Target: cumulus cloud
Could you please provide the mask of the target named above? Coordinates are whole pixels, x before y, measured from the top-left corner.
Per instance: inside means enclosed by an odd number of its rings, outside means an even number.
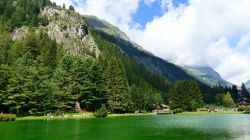
[[[71,0],[51,0],[52,2],[56,2],[57,5],[63,6],[64,3],[66,7],[69,7],[70,5],[74,5],[73,4]]]
[[[146,0],[143,2],[149,6],[153,4],[153,3],[157,1],[158,0]]]
[[[155,19],[147,24],[144,30],[140,30],[128,32],[136,41],[149,51],[167,60],[174,60],[175,64],[184,65],[210,66],[216,70],[227,80],[233,83],[238,84],[249,79],[250,79],[250,56],[249,58],[250,51],[249,47],[250,43],[250,18],[249,11],[250,1],[246,0],[234,1],[236,0],[190,0],[189,5],[181,5],[178,7],[174,7],[173,4],[168,4],[168,11],[161,17]],[[236,42],[232,44],[232,40]]]
[[[220,73],[222,77],[231,82],[237,84],[250,79],[250,13],[250,0],[244,0],[190,0],[188,5],[184,5],[180,4],[178,7],[174,7],[173,0],[73,0],[79,4],[75,9],[79,12],[83,14],[95,15],[100,18],[105,20],[117,26],[129,35],[133,40],[141,45],[147,50],[164,59],[172,61],[177,64],[182,65],[210,66]],[[141,1],[149,5],[155,2],[161,2],[161,7],[165,12],[161,17],[157,17],[147,23],[144,29],[138,28],[138,23],[133,22],[133,16],[137,11]],[[68,5],[73,3],[69,0],[53,0],[60,4],[65,3]]]

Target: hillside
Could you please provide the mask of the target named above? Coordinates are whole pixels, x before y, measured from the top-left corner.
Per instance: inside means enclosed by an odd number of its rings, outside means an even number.
[[[250,80],[245,83],[245,84],[248,89],[250,89]]]
[[[106,40],[117,45],[117,47],[118,47],[130,57],[134,58],[137,62],[142,64],[146,66],[150,71],[160,76],[162,76],[171,81],[184,80],[194,80],[194,78],[189,75],[183,70],[179,66],[175,65],[155,56],[152,54],[144,50],[137,44],[132,41],[122,32],[116,27],[104,21],[92,16],[85,16],[85,18],[90,25],[95,28],[96,34],[100,35]]]
[[[223,79],[218,72],[217,72],[211,68],[209,67],[195,67],[187,66],[183,68],[187,70],[187,74],[188,73],[193,76],[198,80],[212,87],[215,86],[219,86],[219,85],[227,87],[231,87],[233,85]]]
[[[32,1],[28,2],[24,0],[12,1],[3,1],[3,11],[0,16],[2,24],[0,37],[1,41],[1,60],[0,75],[2,80],[0,83],[0,106],[3,111],[13,113],[20,115],[40,115],[50,110],[61,112],[73,110],[77,103],[80,107],[90,111],[96,111],[103,104],[112,112],[120,113],[131,112],[138,110],[145,110],[149,111],[155,108],[156,103],[162,103],[167,101],[167,93],[171,85],[167,80],[152,73],[143,66],[138,64],[134,59],[126,55],[118,49],[115,43],[109,41],[103,38],[99,38],[95,29],[93,29],[86,24],[85,18],[77,13],[72,8],[71,10],[56,6],[48,1]],[[13,17],[17,15],[19,16],[26,15],[30,17],[34,14],[33,9],[38,10],[31,22],[35,24],[26,23],[28,19],[24,19],[17,21]],[[108,52],[104,52],[103,48],[106,48]],[[5,14],[10,11],[10,15]],[[24,11],[22,13],[18,10]]]
[[[62,113],[62,112],[74,110],[77,104],[79,111],[81,108],[91,111],[95,111],[104,105],[113,113],[122,113],[133,112],[137,110],[152,111],[159,103],[168,103],[170,91],[178,80],[186,80],[185,85],[190,84],[197,88],[196,93],[202,93],[204,101],[208,103],[215,101],[215,96],[216,92],[212,94],[213,89],[207,85],[195,79],[180,67],[159,58],[144,50],[116,27],[93,16],[83,16],[75,12],[73,8],[69,9],[64,8],[52,3],[48,0],[32,0],[28,2],[25,0],[4,0],[1,4],[3,10],[0,13],[1,26],[0,43],[1,64],[0,67],[0,106],[3,111],[13,113],[20,115],[42,115],[49,111]],[[16,17],[25,17],[16,21]]]

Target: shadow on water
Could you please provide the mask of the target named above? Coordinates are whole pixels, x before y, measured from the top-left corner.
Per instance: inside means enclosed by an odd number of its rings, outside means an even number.
[[[129,117],[120,117],[101,119],[77,120],[65,120],[43,121],[20,121],[0,124],[0,139],[3,140],[72,140],[80,140],[84,139],[89,140],[217,140],[240,139],[249,139],[250,134],[249,130],[250,122],[250,115],[191,115],[171,115],[169,116],[151,116]]]

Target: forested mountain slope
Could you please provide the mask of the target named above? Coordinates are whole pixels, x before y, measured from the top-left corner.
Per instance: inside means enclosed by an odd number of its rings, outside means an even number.
[[[81,108],[91,111],[95,111],[104,105],[113,113],[120,113],[133,112],[136,110],[141,110],[151,111],[160,103],[168,103],[168,95],[175,82],[179,80],[193,80],[197,82],[202,92],[205,102],[213,102],[215,95],[211,94],[212,90],[210,87],[198,81],[193,77],[189,75],[180,67],[165,61],[143,50],[140,46],[133,42],[123,33],[109,24],[102,25],[103,22],[91,21],[89,16],[85,17],[75,12],[72,6],[68,9],[64,7],[60,7],[48,0],[2,0],[0,3],[0,96],[0,107],[2,111],[19,115],[42,115],[48,112],[62,112],[75,110],[75,105],[80,104]]]

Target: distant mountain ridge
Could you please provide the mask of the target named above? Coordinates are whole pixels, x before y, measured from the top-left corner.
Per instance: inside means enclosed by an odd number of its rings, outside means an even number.
[[[223,79],[218,73],[211,68],[209,67],[181,67],[164,60],[155,56],[151,53],[146,51],[139,45],[129,39],[129,37],[118,28],[103,20],[101,20],[94,16],[92,16],[86,15],[88,16],[84,16],[88,24],[101,31],[105,34],[114,39],[115,37],[116,42],[121,48],[124,51],[129,55],[137,59],[138,62],[142,63],[148,67],[153,72],[165,77],[169,80],[174,80],[172,81],[186,79],[188,80],[195,79],[211,87],[217,85],[227,86],[231,86],[231,84]]]
[[[250,88],[250,80],[246,82],[245,85],[249,90]]]
[[[101,36],[105,36],[107,37],[105,38],[114,43],[124,52],[131,57],[135,59],[140,63],[144,65],[152,72],[158,75],[162,76],[168,80],[172,81],[183,80],[192,80],[196,79],[189,75],[180,67],[155,56],[152,54],[146,51],[140,46],[129,39],[126,34],[121,31],[120,30],[120,29],[110,24],[103,20],[98,19],[97,17],[91,16],[84,16],[87,21],[88,24],[101,32],[98,32],[103,35]]]
[[[223,79],[220,75],[220,74],[210,67],[206,66],[207,67],[203,66],[205,67],[199,67],[185,66],[184,69],[186,69],[189,74],[193,76],[198,80],[206,84],[211,86],[215,86],[219,85],[227,87],[230,86],[232,86],[232,84]]]

